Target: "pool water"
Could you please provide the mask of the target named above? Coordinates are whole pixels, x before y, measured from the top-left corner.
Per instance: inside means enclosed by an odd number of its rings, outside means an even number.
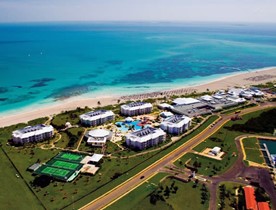
[[[136,121],[128,122],[116,122],[116,124],[118,128],[121,132],[127,132],[129,129],[130,128],[133,126],[134,130],[141,130],[142,128],[141,123],[140,125],[141,121],[142,120],[134,120]],[[148,125],[143,125],[146,126]]]

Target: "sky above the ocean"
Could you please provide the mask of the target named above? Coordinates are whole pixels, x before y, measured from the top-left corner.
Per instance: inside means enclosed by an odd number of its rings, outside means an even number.
[[[0,0],[0,22],[18,22],[41,21],[68,21],[72,20],[81,21],[85,20],[90,21],[126,21],[209,21],[232,22],[276,22],[276,0]]]

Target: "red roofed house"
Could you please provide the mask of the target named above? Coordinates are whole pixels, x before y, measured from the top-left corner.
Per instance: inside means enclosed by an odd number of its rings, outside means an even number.
[[[258,202],[258,209],[261,210],[270,210],[269,204],[266,202]]]
[[[246,204],[246,210],[258,210],[258,208],[254,192],[254,188],[251,186],[246,186],[242,189],[244,189]]]

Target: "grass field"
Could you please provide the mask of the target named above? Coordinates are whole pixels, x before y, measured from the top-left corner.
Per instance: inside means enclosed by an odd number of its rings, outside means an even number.
[[[208,209],[208,201],[201,205],[201,183],[197,187],[193,187],[194,183],[192,182],[188,183],[184,183],[178,180],[171,178],[163,178],[167,175],[163,174],[158,174],[134,190],[129,193],[125,196],[107,208],[107,210],[128,209],[132,209],[136,210],[145,209],[145,210],[152,209],[167,210],[171,209],[180,210],[184,209],[187,210],[201,210]],[[157,195],[162,196],[163,200],[158,200],[154,205],[150,201],[150,196],[152,193],[159,194]],[[167,194],[165,193],[166,189],[169,189],[170,193]],[[159,181],[163,179],[162,183]]]
[[[245,138],[247,139],[243,139],[242,141],[244,148],[246,156],[246,160],[254,162],[260,164],[264,164],[265,162],[265,160],[261,151],[260,150],[259,142],[258,142],[257,138]]]
[[[156,190],[158,185],[163,178],[167,176],[167,174],[163,173],[158,173],[146,182],[144,183],[140,186],[129,193],[107,208],[107,210],[128,209],[137,209],[137,208],[143,199],[144,200],[148,195]]]
[[[18,209],[27,210],[31,209],[34,210],[38,210],[43,209],[39,201],[32,193],[29,189],[27,185],[21,177],[17,178],[16,175],[18,173],[11,163],[2,150],[1,148],[0,150],[0,168],[2,169],[0,175],[1,184],[0,191],[0,209]]]

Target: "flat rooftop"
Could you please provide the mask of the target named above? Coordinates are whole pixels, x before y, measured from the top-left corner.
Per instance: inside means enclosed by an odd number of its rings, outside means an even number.
[[[42,129],[47,126],[44,126],[46,125],[40,124],[38,125],[32,126],[28,126],[24,128],[17,130],[18,132],[23,133],[27,133],[37,131]]]
[[[147,135],[155,133],[156,129],[151,127],[146,127],[148,128],[145,128],[141,130],[133,132],[132,135],[134,135],[140,137],[147,136]]]
[[[98,111],[93,111],[83,114],[90,117],[97,116],[103,114],[104,114],[109,111],[105,110],[96,110]]]

